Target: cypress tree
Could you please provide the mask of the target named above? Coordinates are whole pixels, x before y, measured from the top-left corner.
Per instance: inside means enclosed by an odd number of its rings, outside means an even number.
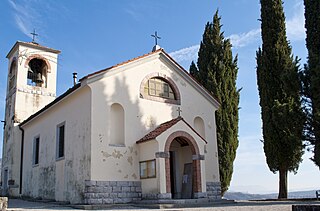
[[[233,59],[230,40],[224,38],[223,32],[221,30],[220,18],[217,10],[211,23],[207,22],[205,29],[199,51],[197,64],[198,68],[198,72],[195,71],[195,64],[191,64],[190,72],[208,91],[220,101],[221,105],[215,114],[216,118],[218,147],[221,190],[222,195],[227,191],[232,177],[233,169],[233,164],[236,154],[236,150],[238,146],[238,111],[240,91],[236,87],[236,82],[238,69],[237,64],[237,57]]]
[[[307,64],[305,67],[305,73],[307,80],[305,86],[305,88],[307,95],[306,97],[310,99],[311,107],[310,114],[311,112],[309,124],[311,124],[306,128],[309,128],[308,135],[308,139],[311,143],[313,147],[313,152],[314,154],[312,159],[317,166],[320,167],[320,12],[320,0],[304,0],[305,10],[305,18],[306,36],[306,44],[308,52],[308,59]]]
[[[266,161],[270,170],[274,173],[279,172],[279,193],[278,198],[287,198],[287,176],[289,171],[296,172],[302,159],[303,151],[302,134],[305,117],[302,110],[300,98],[300,94],[301,88],[299,78],[299,67],[297,58],[294,59],[291,53],[291,48],[286,37],[285,22],[285,18],[282,4],[282,0],[260,0],[261,8],[262,49],[257,50],[257,80],[260,98],[260,102],[263,127],[263,139]]]
[[[194,61],[192,61],[190,67],[189,71],[192,76],[197,80],[199,81],[199,73],[198,69],[195,64]]]

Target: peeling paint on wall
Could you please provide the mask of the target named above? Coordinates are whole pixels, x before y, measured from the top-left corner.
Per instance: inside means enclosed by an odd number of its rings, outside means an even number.
[[[131,155],[133,152],[134,148],[130,146],[127,148],[129,148]]]
[[[101,151],[102,155],[107,158],[111,157],[112,155],[107,152]]]
[[[108,158],[112,157],[118,159],[119,159],[124,156],[123,155],[121,152],[121,151],[114,149],[115,150],[111,153],[113,154],[111,154],[107,152],[101,151],[102,155],[106,158]]]
[[[117,150],[114,150],[114,152],[112,154],[113,157],[119,159],[124,156],[123,155],[122,153],[121,155],[121,152]]]
[[[127,158],[128,164],[129,162],[132,167],[133,164],[133,158],[134,157],[130,156]]]
[[[212,176],[213,180],[217,179],[216,178],[216,175],[214,173]]]
[[[135,179],[137,179],[137,176],[134,172],[131,176]]]
[[[39,194],[38,195],[45,199],[55,199],[55,190],[56,172],[55,165],[49,165],[51,166],[44,167],[39,169],[39,187],[39,191],[38,189]]]

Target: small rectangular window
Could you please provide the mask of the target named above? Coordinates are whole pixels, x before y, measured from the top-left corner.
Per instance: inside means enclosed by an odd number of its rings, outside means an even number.
[[[35,138],[34,137],[33,146],[33,165],[37,165],[39,164],[39,160],[40,146],[40,136],[39,136]]]
[[[142,179],[151,178],[155,178],[156,176],[156,160],[147,160],[149,161],[144,161],[140,162],[140,178]]]
[[[57,142],[56,155],[57,153],[56,157],[57,159],[65,157],[64,156],[65,140],[65,123],[62,123],[57,126],[57,140],[56,144]]]

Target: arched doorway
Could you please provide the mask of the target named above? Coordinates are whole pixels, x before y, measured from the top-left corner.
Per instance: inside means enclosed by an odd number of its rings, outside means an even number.
[[[201,192],[201,182],[200,159],[193,159],[198,157],[199,153],[199,149],[193,137],[189,134],[183,131],[178,131],[171,134],[167,139],[165,147],[165,151],[170,153],[170,157],[166,159],[165,163],[166,173],[166,192],[171,193],[171,197],[175,199],[183,198],[187,199],[193,198],[198,194],[194,194]]]

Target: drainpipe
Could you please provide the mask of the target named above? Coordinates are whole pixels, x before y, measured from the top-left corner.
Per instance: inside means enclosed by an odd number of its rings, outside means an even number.
[[[23,170],[23,161],[24,145],[24,130],[19,124],[19,128],[22,132],[21,137],[21,150],[20,165],[20,179],[19,194],[22,194],[22,186]]]

